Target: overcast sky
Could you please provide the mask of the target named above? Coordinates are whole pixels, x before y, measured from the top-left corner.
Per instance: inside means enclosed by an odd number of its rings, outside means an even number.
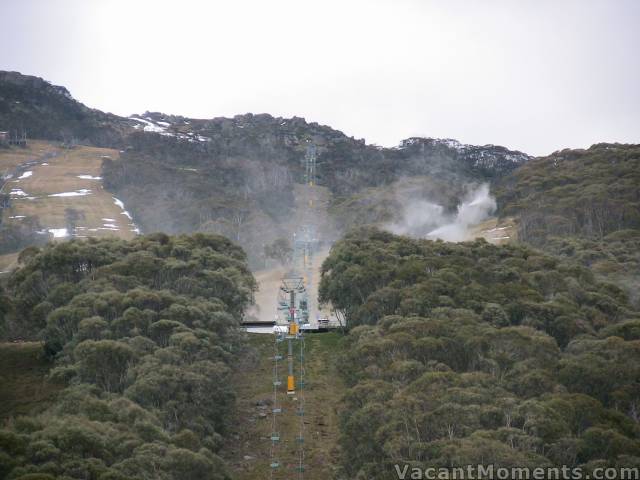
[[[411,136],[447,137],[474,144],[495,143],[541,156],[564,147],[585,147],[600,141],[640,142],[640,1],[634,0],[281,0],[169,1],[155,0],[0,0],[0,68],[39,76],[68,88],[75,98],[92,107],[126,116],[150,110],[201,118],[265,112],[278,116],[301,116],[379,145],[392,146]]]

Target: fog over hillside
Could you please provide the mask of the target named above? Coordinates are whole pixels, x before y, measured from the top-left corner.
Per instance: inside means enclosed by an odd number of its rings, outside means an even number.
[[[419,238],[441,239],[447,241],[459,242],[472,239],[472,228],[490,217],[496,210],[495,198],[490,195],[489,184],[483,184],[470,190],[461,200],[455,213],[447,213],[442,205],[435,204],[425,200],[409,200],[401,205],[403,210],[400,214],[401,220],[386,225],[387,229],[396,234],[413,236]]]
[[[401,223],[405,211],[420,209],[420,201],[433,203],[442,207],[439,218],[421,220],[433,227],[412,226],[406,231],[424,230],[423,236],[453,220],[458,204],[465,201],[467,187],[497,180],[531,159],[529,155],[500,146],[463,144],[455,140],[414,137],[402,141],[398,147],[382,148],[348,136],[337,130],[299,117],[285,118],[265,114],[197,119],[157,112],[121,117],[90,108],[76,101],[65,87],[53,85],[42,79],[13,72],[0,72],[0,123],[13,132],[30,132],[31,136],[68,145],[90,144],[118,149],[119,153],[104,155],[101,177],[106,188],[125,205],[138,229],[145,232],[163,231],[170,233],[213,232],[222,234],[238,242],[247,250],[253,268],[265,266],[264,248],[278,239],[289,239],[294,232],[295,186],[304,183],[303,159],[310,144],[318,150],[317,184],[327,189],[326,205],[331,225],[321,233],[323,242],[331,243],[342,232],[361,224]],[[30,243],[28,232],[20,232],[13,243],[24,247]],[[386,198],[391,191],[402,191],[407,181],[413,185],[387,203]],[[446,239],[463,240],[465,235],[450,229]],[[67,225],[61,224],[33,228],[62,230]],[[83,235],[87,232],[68,231],[69,236]]]

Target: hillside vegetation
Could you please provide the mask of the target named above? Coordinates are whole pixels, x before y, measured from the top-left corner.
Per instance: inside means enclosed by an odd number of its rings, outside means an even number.
[[[640,346],[640,318],[619,287],[596,281],[591,270],[520,245],[495,246],[481,240],[457,244],[407,239],[371,229],[354,232],[335,245],[324,264],[320,295],[346,317],[352,328],[340,364],[349,388],[345,396],[341,419],[342,467],[347,478],[394,478],[393,464],[406,463],[423,468],[489,464],[500,466],[559,466],[640,465],[640,447],[638,423]]]
[[[113,146],[121,143],[122,137],[131,127],[120,117],[89,108],[73,99],[66,87],[53,85],[41,78],[8,71],[0,71],[0,129],[21,135],[23,131],[30,138],[64,141],[68,143],[85,143],[101,146]]]
[[[297,118],[289,119],[275,118],[268,115],[240,115],[232,119],[190,120],[149,113],[144,119],[162,131],[138,132],[127,137],[128,147],[118,160],[104,161],[105,186],[123,199],[145,231],[159,230],[174,233],[197,231],[217,232],[231,238],[245,248],[254,267],[262,266],[265,260],[259,256],[266,246],[279,238],[289,238],[296,228],[291,219],[294,202],[294,184],[304,182],[304,159],[308,146],[313,144],[317,150],[317,182],[331,193],[329,211],[340,232],[361,223],[378,223],[387,221],[400,210],[399,205],[408,198],[425,198],[454,210],[464,191],[465,184],[492,181],[506,174],[528,159],[524,154],[493,146],[478,147],[461,145],[455,142],[429,139],[413,139],[394,149],[379,148],[348,137],[340,132]],[[197,131],[197,141],[185,134],[185,121],[191,131]],[[324,240],[334,240],[330,234]]]
[[[528,162],[502,179],[496,191],[501,216],[513,215],[518,217],[518,239],[541,248],[548,252],[590,268],[599,278],[614,282],[627,291],[637,306],[640,274],[640,145],[599,144],[585,150],[565,150]]]
[[[310,144],[317,148],[317,184],[328,189],[331,219],[341,232],[356,224],[388,222],[409,194],[444,206],[449,211],[454,211],[466,184],[494,182],[530,159],[527,154],[492,145],[464,145],[452,139],[413,138],[405,140],[396,148],[382,148],[348,136],[334,129],[296,117],[286,118],[248,114],[227,118],[195,119],[153,112],[126,118],[90,109],[75,100],[64,87],[52,85],[42,79],[13,72],[0,72],[0,130],[26,131],[29,137],[76,145],[111,147],[123,152],[120,156],[106,152],[103,172],[105,187],[123,201],[142,230],[146,232],[162,231],[170,234],[200,232],[218,233],[234,240],[246,250],[253,269],[265,266],[264,248],[279,239],[291,237],[294,231],[294,185],[305,182],[304,156]],[[35,231],[49,226],[30,216],[5,235],[7,253],[38,241]],[[333,225],[321,240],[332,241],[336,237]],[[405,179],[414,179],[414,188],[404,189]]]
[[[526,163],[505,178],[497,192],[498,206],[504,215],[520,215],[519,238],[529,243],[542,244],[550,236],[579,236],[600,240],[613,231],[640,227],[640,145],[597,144],[586,150],[563,150],[546,157],[538,158]]]
[[[640,146],[601,143],[585,150],[564,150],[539,159],[495,145],[464,145],[452,139],[412,138],[386,149],[303,119],[248,114],[227,118],[197,119],[152,112],[126,118],[93,110],[74,100],[66,89],[17,72],[0,72],[0,131],[28,132],[27,148],[0,146],[2,224],[0,235],[0,337],[28,342],[0,345],[1,382],[0,477],[10,480],[247,479],[268,476],[271,423],[265,420],[272,392],[269,336],[248,342],[238,326],[257,289],[249,268],[264,268],[267,258],[285,264],[293,253],[289,240],[307,222],[315,223],[323,247],[339,238],[323,265],[318,297],[349,328],[342,339],[336,334],[308,338],[308,479],[349,478],[373,480],[397,478],[394,463],[433,468],[479,464],[512,467],[640,465]],[[422,236],[431,231],[431,217],[449,219],[480,183],[493,209],[488,187],[497,198],[499,218],[484,218],[464,226],[493,242],[444,243],[396,236],[370,226],[391,227],[403,216],[426,220],[419,229],[394,230]],[[264,275],[273,284],[268,308],[250,313],[256,318],[272,319],[280,269]],[[304,157],[311,149],[317,152],[316,188],[306,188]],[[282,465],[291,464],[297,450],[288,440],[282,442]],[[281,421],[283,438],[293,438],[298,417]],[[47,239],[68,237],[70,241],[44,244]],[[137,225],[145,232],[165,231],[137,237]]]
[[[0,431],[0,477],[9,479],[34,478],[132,479],[136,478],[185,479],[227,479],[226,468],[217,454],[229,429],[235,394],[229,380],[232,363],[243,347],[243,337],[238,328],[240,316],[251,298],[255,283],[246,266],[244,253],[224,238],[210,235],[171,237],[159,234],[126,241],[114,239],[73,240],[23,252],[23,267],[10,276],[3,301],[4,321],[9,332],[43,336],[45,352],[55,363],[51,379],[67,385],[48,409],[33,416],[16,418]]]

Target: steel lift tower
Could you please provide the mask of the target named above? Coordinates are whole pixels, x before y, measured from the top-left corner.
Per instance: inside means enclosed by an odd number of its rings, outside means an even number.
[[[296,469],[298,480],[303,480],[305,467],[304,432],[305,400],[304,396],[305,384],[305,345],[301,325],[308,325],[310,309],[308,293],[313,277],[313,253],[317,246],[313,199],[316,180],[316,167],[317,151],[315,145],[309,143],[303,160],[305,169],[304,180],[306,197],[308,201],[303,212],[302,221],[294,237],[294,251],[291,269],[283,279],[278,296],[278,313],[286,328],[276,327],[273,362],[273,395],[271,449],[271,469],[270,478],[288,478],[279,476],[279,472],[282,466],[279,458],[281,438],[278,428],[278,418],[283,412],[279,398],[282,383],[279,374],[279,365],[284,359],[280,352],[279,344],[286,342],[286,359],[287,365],[286,396],[290,401],[288,405],[295,406],[294,410],[299,419],[299,432],[295,440],[298,454]],[[295,359],[295,350],[299,350],[297,369]]]
[[[295,440],[298,447],[297,464],[295,468],[298,480],[304,480],[304,420],[305,410],[304,387],[305,370],[304,361],[305,349],[304,338],[300,329],[300,322],[304,317],[305,300],[298,300],[298,295],[302,296],[306,293],[303,277],[290,275],[284,278],[280,291],[286,298],[288,321],[286,329],[277,331],[275,335],[274,353],[272,422],[271,445],[271,479],[277,478],[277,472],[282,466],[278,457],[281,436],[278,430],[278,416],[282,414],[283,410],[279,401],[279,388],[282,384],[279,375],[278,362],[284,360],[278,345],[286,341],[287,347],[287,368],[286,395],[292,401],[287,405],[296,405],[295,412],[299,419],[299,432]],[[299,352],[299,362],[296,369],[294,354],[294,344],[298,344]],[[296,381],[296,370],[298,375],[298,381]]]
[[[317,159],[317,146],[310,142],[307,146],[304,159],[305,167],[305,181],[308,204],[303,216],[303,222],[300,228],[300,233],[299,238],[296,238],[298,250],[301,252],[301,269],[304,273],[305,286],[307,291],[311,291],[313,279],[313,274],[314,254],[318,246],[317,228],[316,224],[317,220],[314,210],[314,196],[316,192],[317,179],[316,175]],[[316,299],[309,299],[308,309],[310,314],[315,313],[317,309],[313,308],[311,304]]]

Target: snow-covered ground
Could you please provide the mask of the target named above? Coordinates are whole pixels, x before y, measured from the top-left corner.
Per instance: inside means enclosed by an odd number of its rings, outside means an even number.
[[[67,228],[50,228],[49,227],[48,232],[52,234],[54,238],[63,238],[69,236],[69,234]]]
[[[142,123],[143,131],[148,132],[160,133],[161,134],[166,133],[166,128],[171,124],[163,125],[159,125],[150,120],[137,117],[128,117],[132,120]],[[137,124],[134,128],[141,128]],[[166,121],[162,123],[167,123]],[[168,134],[171,135],[173,134]]]
[[[28,196],[22,189],[16,188],[12,188],[9,195],[14,196],[24,197]]]
[[[65,192],[54,194],[47,195],[50,197],[69,197],[84,196],[89,195],[91,194],[91,190],[87,189],[78,189],[80,190],[69,192]]]
[[[122,209],[121,215],[125,215],[132,222],[128,224],[131,228],[131,231],[137,234],[140,234],[141,232],[138,226],[132,221],[132,217],[128,211],[126,210],[123,202],[115,197],[112,197],[114,201],[114,203]]]
[[[210,138],[193,132],[181,133],[183,132],[168,131],[172,124],[166,121],[157,121],[149,117],[130,116],[129,119],[140,123],[134,126],[134,128],[141,129],[146,132],[156,133],[164,136],[168,136],[185,140],[192,142],[208,142],[212,140]],[[184,122],[185,125],[189,125],[189,122]]]

